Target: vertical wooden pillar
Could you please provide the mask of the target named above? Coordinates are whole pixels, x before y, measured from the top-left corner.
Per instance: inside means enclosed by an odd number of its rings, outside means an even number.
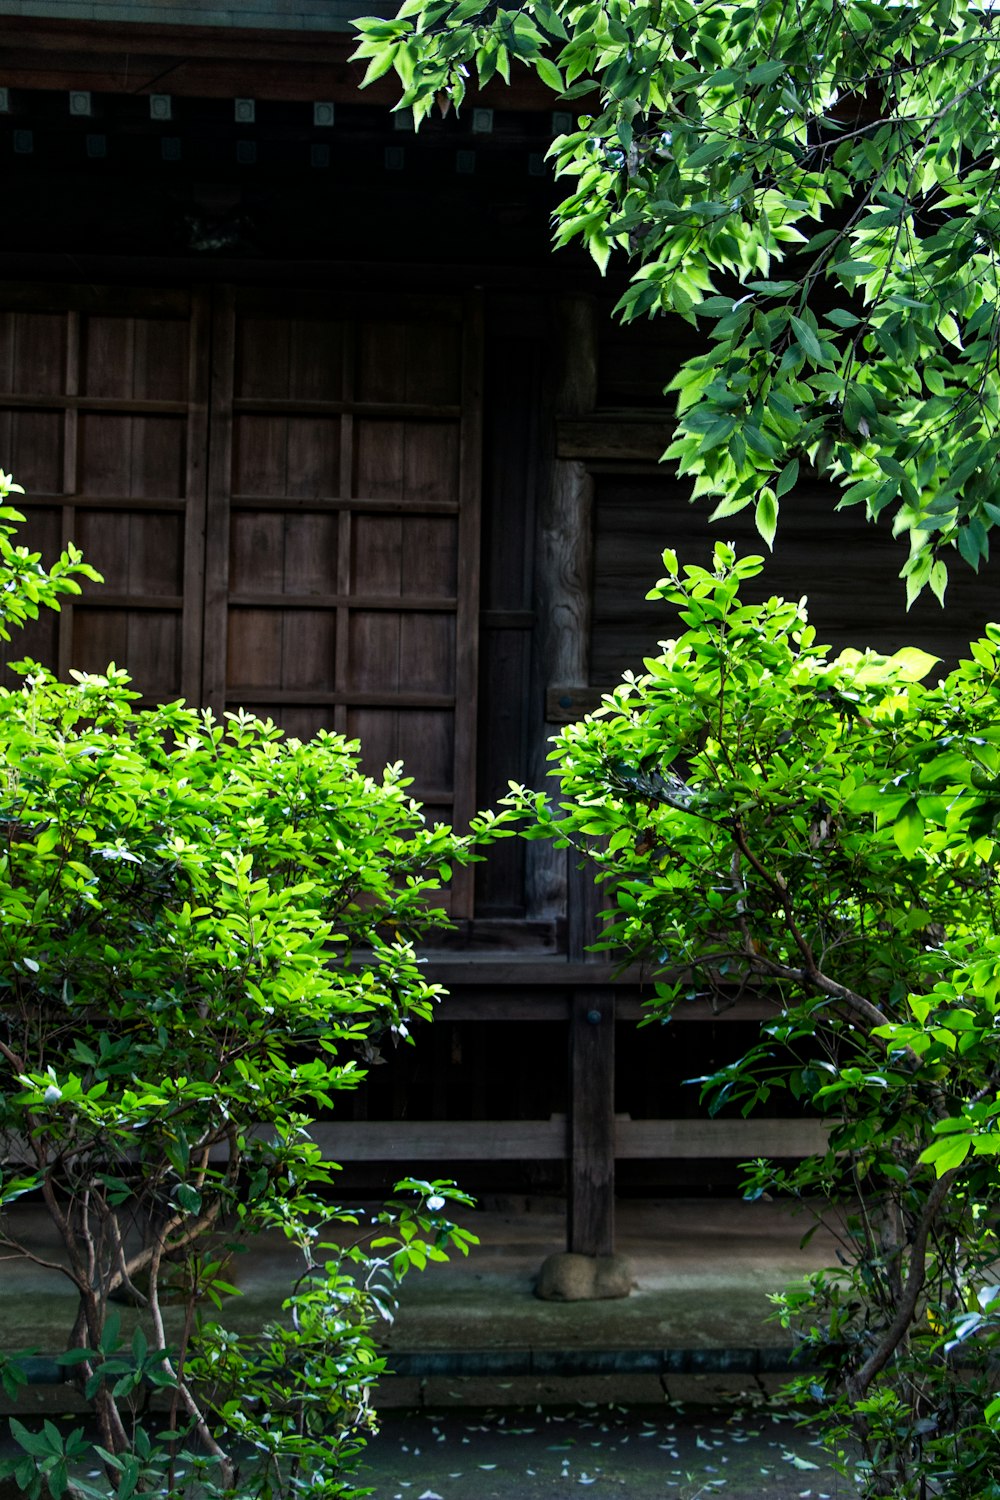
[[[63,464],[62,487],[66,497],[62,509],[60,545],[64,550],[76,536],[76,510],[72,502],[79,492],[79,444],[78,411],[75,405],[67,405],[63,417]],[[79,394],[81,357],[81,319],[78,310],[67,313],[66,341],[65,391],[68,397]],[[56,670],[60,679],[65,681],[73,665],[73,596],[69,595],[61,606],[58,625]],[[4,454],[4,463],[9,466],[11,455]]]
[[[534,697],[540,707],[538,736],[531,768],[531,784],[541,788],[552,769],[548,763],[549,739],[558,726],[545,721],[546,690],[552,686],[588,686],[592,573],[592,479],[582,461],[556,458],[557,418],[584,415],[594,410],[597,390],[597,354],[596,313],[592,297],[560,298],[553,315],[554,360],[550,380],[551,404],[542,416],[548,429],[552,455],[539,504],[535,591],[537,623]],[[542,841],[530,844],[526,874],[528,911],[534,917],[559,917],[565,913],[567,898],[567,866],[565,853]]]
[[[464,307],[462,367],[462,406],[460,444],[454,734],[453,825],[464,833],[477,807],[476,754],[481,555],[481,504],[483,445],[482,405],[484,358],[484,312],[482,295],[478,291],[467,298]],[[473,867],[459,867],[454,872],[451,889],[451,917],[456,921],[472,919],[475,907]]]
[[[610,988],[595,987],[574,992],[571,1008],[570,1033],[570,1146],[567,1245],[568,1251],[589,1256],[606,1256],[614,1253],[615,1155],[614,1074],[615,992]]]
[[[213,306],[208,485],[207,496],[203,666],[202,685],[203,701],[220,717],[225,710],[226,702],[229,617],[230,504],[232,491],[233,397],[235,374],[235,290],[231,287],[215,288]]]
[[[192,288],[188,356],[188,423],[184,526],[184,590],[182,624],[182,693],[190,705],[203,702],[202,686],[207,485],[208,481],[210,373],[212,325],[211,287]]]
[[[548,384],[550,399],[541,416],[543,434],[547,429],[551,458],[540,490],[535,575],[536,632],[533,694],[539,707],[531,779],[535,787],[544,787],[551,770],[547,757],[557,725],[546,719],[545,705],[551,688],[581,688],[589,686],[593,527],[593,481],[583,461],[557,457],[558,419],[588,415],[596,406],[598,373],[596,308],[592,297],[559,298],[552,313],[553,359]],[[590,1258],[614,1253],[614,993],[610,988],[588,987],[573,994],[569,1031],[569,1133],[567,1249]],[[594,931],[593,913],[602,902],[588,871],[577,871],[575,858],[541,840],[529,845],[526,877],[528,913],[534,917],[567,917],[567,959],[583,962]]]
[[[595,877],[595,867],[589,862],[581,864],[581,857],[571,850],[567,878],[567,954],[570,961],[575,963],[599,960],[606,961],[606,954],[594,954],[587,950],[597,939],[603,927],[598,914],[613,904],[607,885],[598,883]]]

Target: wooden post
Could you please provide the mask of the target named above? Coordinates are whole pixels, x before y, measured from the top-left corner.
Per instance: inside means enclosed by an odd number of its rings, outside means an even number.
[[[546,417],[551,428],[552,459],[540,503],[535,592],[538,627],[536,641],[536,701],[540,701],[540,729],[533,759],[531,783],[541,788],[551,769],[547,761],[548,741],[558,726],[545,719],[546,694],[552,685],[584,687],[588,684],[592,571],[592,480],[582,460],[555,458],[557,418],[592,412],[597,390],[597,345],[595,308],[591,297],[560,298],[553,315],[554,367],[551,384],[554,399]],[[543,841],[530,844],[527,872],[527,908],[531,917],[563,916],[567,900],[567,864],[565,854]]]
[[[574,993],[571,1009],[570,1034],[570,1145],[567,1250],[587,1256],[606,1256],[614,1254],[615,1125],[614,1104],[614,1069],[615,996],[613,989],[595,987]]]
[[[206,555],[202,692],[204,701],[219,717],[226,710],[227,646],[229,635],[229,597],[230,503],[232,491],[233,394],[235,359],[235,292],[231,286],[215,290],[213,313],[210,436],[206,528]]]
[[[588,947],[596,941],[601,929],[599,913],[613,904],[607,886],[598,883],[595,878],[594,867],[590,862],[583,864],[575,853],[571,853],[567,881],[567,953],[569,961],[573,963],[607,961],[607,954],[588,952]]]
[[[540,725],[532,769],[532,784],[542,788],[549,773],[548,742],[559,726],[545,715],[553,691],[588,687],[592,580],[593,481],[582,459],[557,457],[556,426],[558,419],[588,415],[595,409],[597,391],[597,324],[593,298],[576,296],[558,300],[553,315],[554,359],[550,384],[552,403],[542,420],[550,425],[552,459],[540,499],[535,591],[538,626],[535,677]],[[569,1135],[567,1244],[570,1251],[593,1257],[613,1254],[614,1235],[614,992],[596,987],[573,995],[569,1031]],[[593,914],[599,903],[589,871],[576,870],[576,859],[542,841],[530,844],[526,874],[529,916],[567,918],[567,957],[580,962],[593,935]]]

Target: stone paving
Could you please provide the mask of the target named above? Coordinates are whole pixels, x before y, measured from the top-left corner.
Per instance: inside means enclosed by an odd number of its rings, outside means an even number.
[[[467,1221],[482,1241],[470,1255],[406,1278],[397,1318],[385,1336],[389,1359],[401,1372],[381,1383],[377,1403],[383,1415],[383,1433],[369,1446],[363,1483],[373,1485],[376,1500],[530,1500],[585,1491],[596,1500],[706,1500],[714,1494],[740,1500],[851,1500],[856,1489],[830,1467],[811,1432],[799,1429],[786,1411],[767,1404],[781,1380],[758,1371],[780,1365],[790,1337],[771,1320],[769,1294],[812,1269],[835,1262],[835,1236],[822,1229],[802,1251],[799,1241],[812,1222],[777,1204],[692,1199],[619,1205],[617,1249],[628,1258],[636,1286],[626,1299],[568,1303],[543,1302],[534,1295],[535,1275],[546,1256],[563,1248],[563,1221],[557,1204],[522,1203],[471,1212]],[[0,1282],[0,1346],[55,1353],[66,1339],[73,1301],[68,1285],[29,1264],[7,1261]],[[264,1239],[240,1262],[241,1295],[225,1305],[233,1327],[252,1328],[274,1314],[295,1270],[283,1241]],[[66,1387],[33,1386],[21,1400],[20,1411],[54,1413],[74,1406]],[[39,1249],[50,1254],[55,1248],[43,1214],[21,1209],[18,1225]]]

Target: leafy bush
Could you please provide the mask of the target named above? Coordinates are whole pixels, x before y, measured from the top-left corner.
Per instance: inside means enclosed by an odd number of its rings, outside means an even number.
[[[0,1126],[7,1143],[0,1209],[29,1193],[40,1195],[60,1237],[78,1311],[61,1361],[96,1416],[106,1487],[70,1477],[87,1437],[12,1425],[25,1456],[6,1465],[27,1496],[154,1493],[164,1496],[338,1496],[358,1493],[346,1477],[374,1420],[370,1391],[383,1366],[373,1336],[403,1274],[472,1241],[444,1212],[465,1197],[449,1184],[404,1181],[402,1195],[365,1227],[332,1200],[336,1167],[309,1138],[309,1124],[364,1075],[358,1061],[385,1035],[405,1038],[410,1017],[428,1017],[439,989],[423,977],[412,942],[443,916],[433,905],[442,881],[503,823],[483,818],[468,837],[425,823],[398,765],[374,781],[359,770],[355,745],[326,732],[306,745],[243,713],[216,718],[178,703],[143,711],[118,668],[61,683],[36,664],[20,664],[21,687],[0,694]],[[264,1229],[297,1248],[301,1273],[279,1320],[252,1337],[227,1329],[221,1309],[232,1289],[228,1260]],[[0,511],[0,595],[8,624],[73,588],[84,565],[70,552],[49,573],[10,541],[17,512]],[[6,1251],[36,1258],[12,1215],[1,1224]],[[25,1378],[17,1359],[1,1367],[9,1392]],[[135,1305],[126,1339],[115,1298]]]
[[[866,1495],[977,1497],[1000,1494],[1000,1400],[995,1399],[1000,1311],[995,1268],[1000,1190],[994,1157],[1000,1152],[1000,947],[996,824],[1000,811],[1000,628],[991,625],[968,659],[936,686],[923,685],[936,659],[910,648],[889,657],[849,650],[834,659],[817,643],[802,606],[774,598],[757,607],[741,603],[739,589],[763,564],[719,544],[711,571],[664,558],[667,574],[651,595],[677,604],[684,632],[607,697],[599,713],[561,733],[553,755],[564,795],[559,812],[522,790],[512,800],[536,819],[534,834],[572,844],[593,860],[614,894],[603,946],[643,955],[657,977],[654,1016],[666,1021],[694,996],[710,995],[719,1008],[736,1007],[747,993],[770,1001],[774,1011],[744,1054],[698,1082],[712,1112],[736,1104],[745,1113],[784,1093],[829,1122],[828,1150],[782,1170],[764,1161],[747,1164],[747,1193],[780,1192],[819,1206],[841,1238],[841,1264],[779,1298],[779,1312],[819,1371],[797,1382],[797,1395],[820,1404],[820,1421],[834,1447],[849,1433],[860,1442]]]

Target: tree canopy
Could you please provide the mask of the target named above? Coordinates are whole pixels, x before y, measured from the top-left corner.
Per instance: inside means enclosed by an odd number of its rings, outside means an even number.
[[[1000,449],[997,177],[1000,170],[1000,26],[989,0],[923,0],[894,4],[863,0],[722,0],[702,7],[687,0],[525,0],[516,7],[478,0],[406,0],[395,19],[363,19],[357,56],[369,59],[366,83],[394,68],[404,88],[398,108],[412,109],[417,124],[445,97],[460,105],[467,89],[523,64],[563,100],[581,100],[577,128],[555,140],[550,154],[572,188],[555,212],[555,244],[581,239],[603,271],[615,252],[628,256],[632,277],[617,307],[625,321],[672,311],[704,333],[704,348],[673,375],[678,427],[667,453],[722,518],[754,505],[758,531],[771,544],[781,504],[807,464],[839,485],[838,506],[860,505],[910,543],[903,569],[909,602],[927,585],[942,601],[955,552],[975,569],[988,557],[990,530],[1000,519],[993,474]]]
[[[775,1194],[823,1217],[838,1237],[837,1264],[790,1287],[776,1301],[782,1321],[802,1344],[809,1372],[792,1385],[834,1453],[852,1435],[860,1461],[846,1457],[851,1494],[900,1500],[1000,1500],[1000,1398],[997,1394],[1000,1300],[996,1274],[1000,1212],[1000,1076],[996,1042],[1000,1013],[1000,723],[1000,626],[990,625],[953,672],[929,687],[937,659],[911,646],[887,656],[848,648],[835,658],[818,640],[802,606],[775,597],[755,606],[742,601],[764,561],[718,542],[710,571],[664,552],[665,574],[652,593],[678,607],[681,632],[604,698],[601,709],[555,736],[552,757],[561,790],[554,809],[544,794],[515,789],[510,800],[536,820],[528,836],[550,838],[592,861],[610,904],[600,946],[642,961],[656,984],[649,1020],[682,1017],[690,1001],[706,1000],[745,1025],[727,1045],[730,1059],[695,1081],[711,1113],[802,1111],[827,1123],[827,1148],[791,1163],[743,1163],[745,1194]]]

